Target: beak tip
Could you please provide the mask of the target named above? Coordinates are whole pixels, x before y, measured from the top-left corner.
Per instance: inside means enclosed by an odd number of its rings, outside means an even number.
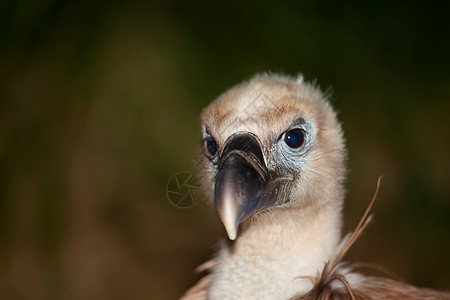
[[[238,215],[238,207],[236,201],[232,196],[231,199],[227,199],[222,203],[224,204],[219,211],[219,215],[226,230],[228,236],[230,240],[235,240],[237,236],[238,226],[239,228]]]
[[[233,230],[228,230],[230,229],[226,228],[227,232],[227,234],[230,240],[234,241],[236,239],[237,235],[237,228],[233,228]]]

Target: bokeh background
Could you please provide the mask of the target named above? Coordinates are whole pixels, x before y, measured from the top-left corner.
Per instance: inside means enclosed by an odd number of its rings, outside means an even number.
[[[0,2],[0,299],[175,299],[198,279],[193,268],[212,256],[217,242],[226,235],[213,210],[203,201],[189,209],[178,209],[166,197],[167,182],[180,171],[195,173],[198,117],[200,110],[225,89],[258,72],[271,71],[292,74],[302,72],[308,80],[315,80],[324,89],[332,88],[334,104],[344,125],[350,155],[345,214],[346,231],[354,228],[372,196],[379,175],[383,175],[381,190],[375,206],[375,221],[347,256],[350,260],[379,263],[413,284],[450,290],[450,30],[448,1],[396,1],[358,2],[307,1],[273,2],[257,1],[217,3],[198,1],[5,1]]]

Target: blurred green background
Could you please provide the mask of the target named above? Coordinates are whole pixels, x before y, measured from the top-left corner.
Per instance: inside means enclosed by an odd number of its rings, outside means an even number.
[[[378,176],[383,175],[381,190],[375,206],[375,221],[350,252],[348,260],[380,263],[413,284],[450,290],[450,37],[449,1],[358,2],[295,1],[274,3],[261,1],[214,3],[198,1],[5,1],[0,3],[0,299],[176,299],[200,277],[192,270],[212,255],[217,241],[226,236],[213,210],[203,202],[189,209],[178,209],[168,201],[165,190],[169,179],[180,171],[195,173],[194,159],[199,138],[197,118],[201,109],[225,89],[257,72],[270,71],[292,74],[302,72],[308,80],[315,80],[324,90],[332,86],[334,103],[345,130],[350,155],[345,214],[346,231],[354,228],[373,194]]]

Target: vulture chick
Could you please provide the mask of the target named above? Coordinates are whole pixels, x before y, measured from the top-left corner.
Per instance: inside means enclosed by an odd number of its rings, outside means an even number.
[[[357,236],[353,235],[341,240],[342,212],[344,189],[346,152],[342,131],[333,109],[322,92],[311,84],[304,82],[302,76],[295,78],[276,75],[259,75],[228,90],[202,111],[201,118],[202,150],[199,157],[203,190],[216,208],[230,240],[222,243],[216,257],[200,268],[208,269],[210,273],[184,295],[182,299],[396,299],[419,297],[423,299],[450,299],[447,293],[415,288],[389,279],[365,276],[352,271],[350,267],[340,261],[348,248]],[[360,232],[368,222],[366,215],[356,232]]]

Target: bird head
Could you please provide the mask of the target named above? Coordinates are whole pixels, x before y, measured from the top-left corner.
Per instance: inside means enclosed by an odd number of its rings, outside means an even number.
[[[252,220],[263,219],[282,210],[303,210],[313,214],[326,210],[333,210],[340,214],[343,198],[343,181],[345,177],[345,159],[346,155],[341,128],[334,111],[322,92],[311,84],[304,82],[302,77],[293,78],[275,75],[259,75],[226,91],[204,109],[201,115],[201,150],[199,161],[203,189],[214,204],[230,239],[236,239],[239,225]]]

